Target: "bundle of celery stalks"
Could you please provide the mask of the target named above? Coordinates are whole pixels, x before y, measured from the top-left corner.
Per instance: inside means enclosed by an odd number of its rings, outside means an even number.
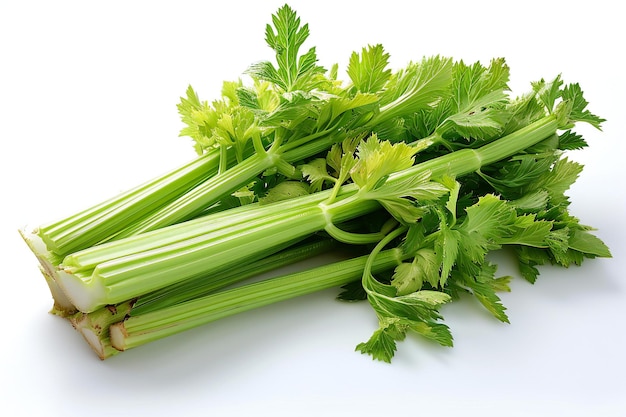
[[[367,46],[349,56],[346,82],[339,79],[338,64],[329,69],[319,66],[315,48],[301,50],[310,30],[287,4],[274,14],[265,31],[266,42],[275,54],[275,60],[251,64],[245,75],[247,81],[223,82],[222,97],[210,103],[202,100],[190,86],[178,106],[185,127],[180,134],[193,138],[198,156],[186,165],[75,215],[21,233],[36,257],[54,300],[53,313],[68,319],[101,358],[240,312],[332,287],[343,287],[337,298],[349,301],[368,300],[380,326],[357,350],[389,363],[406,332],[414,332],[449,347],[453,339],[439,312],[441,306],[470,293],[498,320],[509,321],[497,292],[509,290],[510,277],[499,276],[487,254],[505,248],[515,255],[522,278],[534,283],[540,265],[577,266],[586,258],[610,257],[609,249],[568,211],[569,201],[565,193],[583,169],[563,154],[588,146],[584,139],[572,130],[579,121],[600,129],[603,120],[589,111],[579,84],[565,84],[560,77],[532,82],[525,94],[512,97],[508,91],[509,69],[503,58],[471,65],[441,56],[422,58],[398,70],[389,69],[389,55],[381,45]],[[287,275],[248,283],[243,280],[330,251],[343,254],[341,260]]]

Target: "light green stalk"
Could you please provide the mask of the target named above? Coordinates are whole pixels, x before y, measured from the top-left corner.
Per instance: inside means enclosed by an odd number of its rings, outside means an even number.
[[[368,256],[360,257],[333,263],[304,271],[279,277],[221,292],[166,308],[131,317],[110,326],[110,340],[112,347],[120,351],[126,350],[226,317],[253,309],[318,291],[343,285],[360,279]],[[394,248],[379,254],[372,266],[372,270],[377,273],[393,268],[403,260],[402,249]]]
[[[160,207],[177,198],[217,172],[219,160],[219,152],[210,152],[166,174],[104,202],[74,215],[56,222],[40,226],[36,232],[44,242],[48,250],[54,254],[61,257],[73,252],[89,247],[117,233],[149,213],[156,211]]]
[[[192,219],[227,196],[249,184],[262,173],[270,169],[283,167],[287,174],[293,175],[295,171],[291,164],[325,151],[334,144],[340,142],[345,138],[345,132],[337,127],[332,127],[321,133],[315,134],[301,139],[303,144],[297,149],[284,151],[280,146],[273,146],[268,150],[259,147],[254,154],[230,168],[212,177],[152,215],[147,216],[129,228],[120,233],[117,238],[136,235]]]

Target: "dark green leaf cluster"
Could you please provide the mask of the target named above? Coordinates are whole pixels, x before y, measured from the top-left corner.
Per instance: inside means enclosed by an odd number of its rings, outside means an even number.
[[[411,221],[406,217],[402,219],[408,230],[401,246],[405,255],[390,277],[382,276],[377,279],[367,270],[363,273],[362,288],[378,317],[379,327],[368,341],[357,346],[357,350],[370,355],[375,359],[389,362],[396,352],[396,342],[403,340],[408,332],[414,331],[447,346],[452,346],[452,337],[438,312],[440,306],[467,293],[472,294],[498,321],[509,322],[498,292],[509,291],[510,276],[497,277],[497,266],[488,260],[489,252],[511,247],[518,260],[521,276],[534,283],[539,272],[536,266],[548,263],[564,266],[579,265],[584,258],[611,257],[609,249],[568,211],[569,201],[566,192],[582,172],[582,165],[571,161],[562,155],[563,151],[582,148],[587,145],[581,136],[568,129],[541,142],[504,161],[485,167],[475,174],[455,180],[446,176],[438,181],[447,190],[445,197],[426,199],[419,207],[419,214]],[[564,102],[572,112],[563,126],[567,129],[577,118],[598,127],[601,120],[585,109],[587,104],[578,93],[578,87],[562,87],[558,77],[553,83],[538,83],[533,86],[535,93],[499,107],[499,115],[509,112],[500,125],[501,131],[516,130],[557,111]],[[340,299],[359,299],[364,295],[352,284],[341,294]],[[474,140],[488,141],[494,139],[477,135]],[[449,122],[432,124],[435,130]],[[371,256],[376,259],[376,249]],[[395,215],[392,207],[389,214]]]
[[[463,293],[472,294],[496,319],[508,323],[508,317],[497,293],[509,290],[508,283],[511,277],[498,277],[496,265],[488,261],[488,253],[506,247],[512,247],[518,258],[522,275],[533,282],[538,272],[536,265],[551,262],[565,266],[582,261],[584,257],[611,256],[604,244],[570,217],[563,219],[563,214],[553,219],[545,214],[526,213],[516,206],[516,202],[505,200],[493,194],[482,195],[476,203],[464,209],[460,216],[456,215],[457,209],[448,203],[456,200],[453,189],[449,199],[436,206],[431,206],[429,212],[421,221],[411,225],[402,245],[405,254],[404,259],[396,268],[390,280],[377,280],[366,270],[362,284],[379,319],[379,328],[367,342],[359,345],[359,350],[381,360],[390,361],[395,351],[395,342],[404,339],[406,332],[413,330],[446,346],[452,346],[452,337],[437,311],[440,305],[457,298]],[[342,294],[343,300],[359,293],[354,289]]]
[[[378,360],[391,361],[397,345],[411,331],[451,347],[453,338],[447,326],[441,322],[440,307],[466,293],[473,295],[498,321],[509,322],[498,292],[509,290],[510,277],[497,277],[497,267],[487,259],[490,252],[507,247],[516,255],[522,277],[534,283],[543,264],[578,265],[586,258],[611,256],[606,246],[570,213],[567,191],[582,172],[582,166],[562,155],[567,151],[585,148],[588,143],[572,129],[577,122],[585,122],[599,129],[604,120],[589,111],[579,84],[565,85],[560,77],[532,82],[528,94],[513,98],[509,96],[509,66],[499,57],[485,65],[478,62],[471,64],[441,56],[425,57],[393,72],[389,67],[389,55],[381,45],[369,45],[350,54],[346,85],[337,79],[337,65],[329,71],[318,65],[314,46],[302,52],[310,30],[289,6],[284,6],[274,15],[265,32],[266,42],[275,54],[276,62],[263,61],[252,65],[247,72],[254,82],[250,87],[240,83],[226,83],[222,99],[210,105],[200,101],[190,86],[178,109],[187,127],[180,133],[193,137],[199,150],[222,146],[235,150],[238,162],[253,145],[256,155],[271,154],[278,163],[265,171],[248,188],[243,184],[237,198],[268,203],[328,189],[333,190],[326,207],[346,203],[337,198],[340,188],[348,182],[359,188],[354,199],[377,201],[397,227],[372,250],[369,267],[386,245],[397,244],[404,255],[392,272],[375,277],[367,267],[361,283],[347,285],[339,298],[346,300],[368,299],[378,317],[379,327],[369,340],[356,348]],[[517,133],[542,120],[555,120],[559,126],[544,140],[499,162],[492,163],[460,178],[447,175],[432,176],[428,169],[409,178],[391,181],[395,174],[414,165],[456,151],[477,149]],[[333,237],[351,239],[359,234],[332,226],[326,229]],[[382,234],[369,230],[353,241],[370,243]]]

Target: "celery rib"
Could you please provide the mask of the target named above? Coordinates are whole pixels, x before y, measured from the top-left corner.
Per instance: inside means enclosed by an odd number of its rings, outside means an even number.
[[[108,304],[114,304],[169,285],[204,274],[209,274],[218,270],[235,265],[248,257],[263,254],[268,255],[274,252],[282,244],[298,238],[307,236],[321,229],[323,225],[320,221],[319,209],[313,207],[299,210],[281,219],[261,217],[241,226],[236,225],[227,232],[223,230],[163,247],[115,259],[96,266],[92,275],[83,277],[62,271],[59,274],[59,283],[69,297],[80,311],[89,312]],[[282,230],[276,231],[279,226]]]
[[[218,202],[222,198],[251,182],[257,175],[273,165],[271,159],[264,155],[255,154],[233,167],[210,178],[190,191],[152,215],[146,217],[120,234],[118,238],[140,234],[191,219],[202,213],[207,208]]]
[[[218,152],[212,152],[197,158],[177,169],[105,202],[63,220],[47,225],[43,225],[38,228],[38,233],[46,244],[49,250],[61,256],[93,245],[118,232],[130,224],[161,205],[177,197],[216,172],[219,156]]]
[[[304,271],[275,278],[218,293],[141,315],[131,317],[110,327],[110,339],[113,347],[121,351],[136,347],[228,316],[318,291],[347,284],[360,278],[368,256],[362,256],[357,258],[333,263]],[[397,265],[402,259],[402,250],[395,248],[380,253],[372,267],[373,272],[381,272]]]

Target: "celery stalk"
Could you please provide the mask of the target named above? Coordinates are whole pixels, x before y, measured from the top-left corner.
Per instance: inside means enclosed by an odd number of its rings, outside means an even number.
[[[61,256],[89,247],[122,230],[150,212],[176,198],[207,178],[216,173],[219,160],[219,152],[210,152],[166,174],[102,203],[62,220],[40,226],[37,232],[50,251]]]
[[[362,256],[355,258],[329,264],[303,271],[221,292],[169,307],[131,317],[110,326],[110,340],[112,347],[120,351],[124,351],[228,316],[318,291],[343,285],[358,280],[362,275],[368,256]],[[372,271],[376,273],[392,268],[402,261],[403,255],[401,249],[395,248],[380,253],[372,266]]]
[[[276,150],[265,151],[255,154],[240,162],[231,168],[212,177],[157,212],[144,218],[129,228],[120,233],[117,238],[136,235],[188,220],[201,215],[205,209],[218,202],[224,197],[243,187],[265,171],[277,166],[281,163],[293,163],[327,150],[333,144],[341,141],[346,136],[341,131],[330,130],[331,134],[300,146],[296,151],[280,152]]]

